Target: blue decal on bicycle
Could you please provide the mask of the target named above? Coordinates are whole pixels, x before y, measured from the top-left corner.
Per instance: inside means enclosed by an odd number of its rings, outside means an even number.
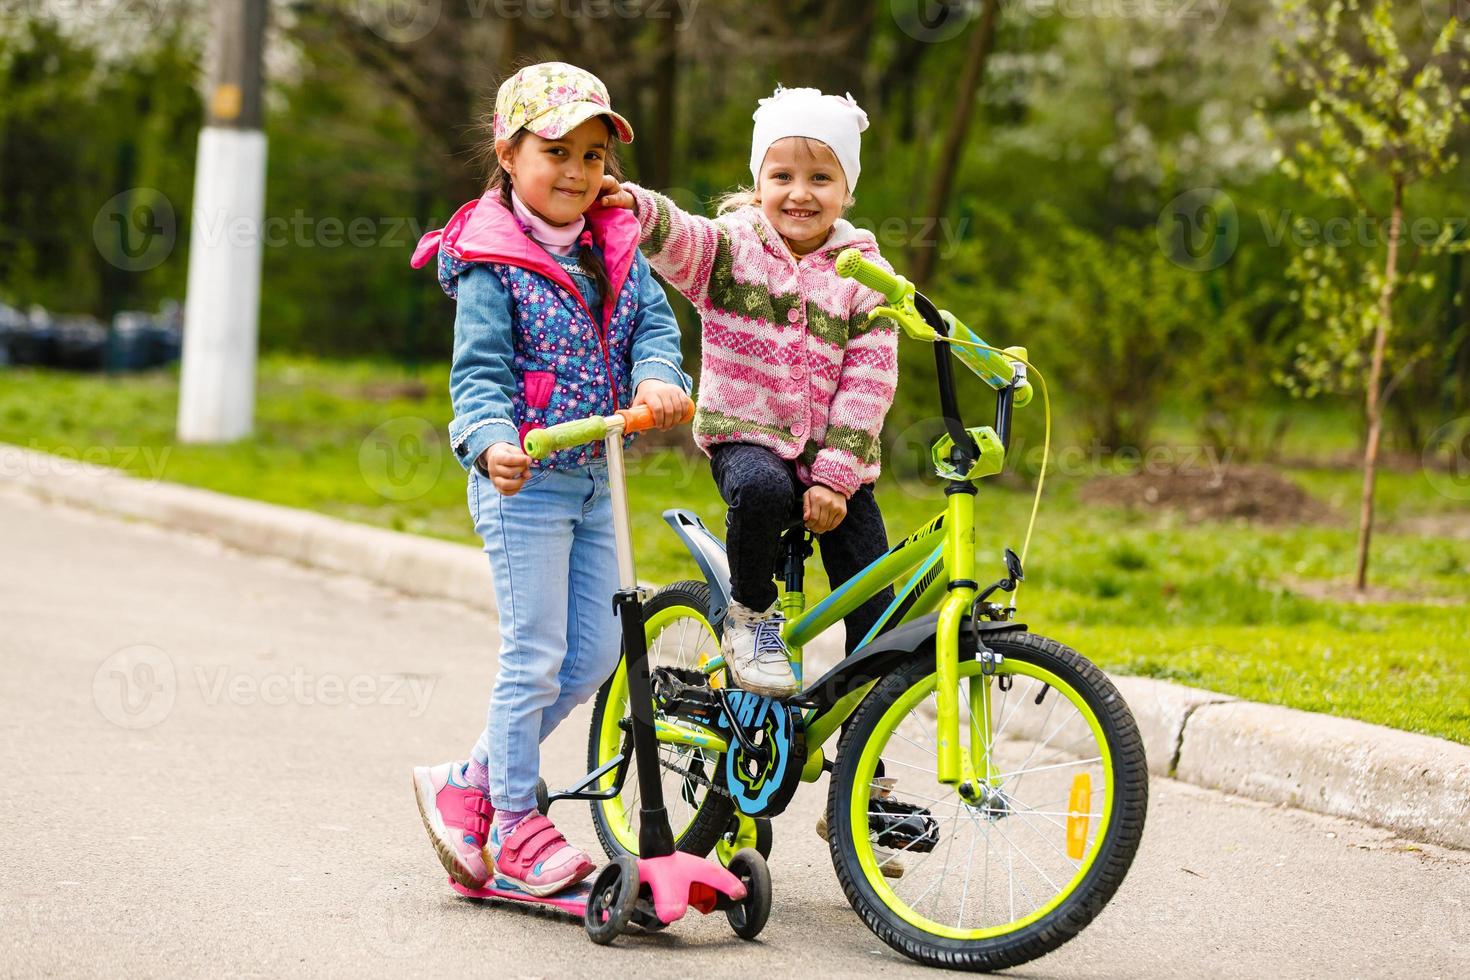
[[[738,727],[759,751],[751,754],[734,734],[728,739],[729,749],[724,756],[725,786],[740,812],[748,816],[759,816],[780,812],[790,800],[804,765],[804,743],[797,738],[791,709],[777,700],[748,692],[735,690],[729,693],[729,714],[721,712],[717,725],[727,729]]]

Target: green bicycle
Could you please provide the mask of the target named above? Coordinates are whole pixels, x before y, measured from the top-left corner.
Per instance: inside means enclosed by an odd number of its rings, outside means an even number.
[[[1014,592],[1024,575],[1020,556],[1006,548],[1004,576],[984,588],[977,580],[977,483],[1002,469],[1014,410],[1032,400],[1025,350],[992,348],[907,283],[849,251],[838,258],[838,272],[878,290],[888,301],[872,314],[893,317],[907,336],[933,344],[945,433],[933,446],[934,471],[945,481],[945,508],[808,611],[802,578],[812,539],[799,525],[787,530],[780,569],[785,637],[800,679],[803,647],[889,583],[896,597],[855,652],[784,701],[726,687],[718,640],[730,598],[724,546],[691,511],[671,510],[664,515],[698,562],[704,577],[662,587],[645,605],[651,710],[670,821],[680,850],[728,858],[745,846],[770,852],[773,817],[783,811],[798,784],[831,773],[824,829],[838,879],[853,908],[878,937],[910,958],[933,965],[991,972],[1035,959],[1077,935],[1109,901],[1128,871],[1140,841],[1147,808],[1148,780],[1141,738],[1128,708],[1109,678],[1072,648],[1030,632],[995,595]],[[622,667],[596,696],[589,742],[589,776],[577,787],[549,798],[590,799],[597,832],[610,858],[638,852],[638,784],[631,769],[628,678]],[[956,397],[951,353],[996,390],[994,424],[966,428]]]

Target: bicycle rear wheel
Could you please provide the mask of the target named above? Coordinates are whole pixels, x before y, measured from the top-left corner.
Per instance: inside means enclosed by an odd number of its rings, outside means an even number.
[[[831,855],[847,899],[873,932],[898,951],[925,964],[989,972],[1022,964],[1058,947],[1083,929],[1110,899],[1126,874],[1139,845],[1147,809],[1148,777],[1141,738],[1124,701],[1104,674],[1070,648],[1031,633],[992,633],[985,642],[1003,658],[992,678],[974,660],[960,664],[960,736],[969,772],[980,775],[975,793],[937,782],[934,655],[932,643],[876,686],[859,708],[841,742],[828,800]],[[988,758],[981,732],[990,731]],[[979,690],[989,684],[988,704]]]
[[[659,750],[664,801],[677,849],[705,857],[715,846],[733,818],[734,802],[713,788],[722,764],[722,755],[712,749],[661,743]],[[644,606],[649,669],[676,668],[693,672],[702,658],[717,653],[720,645],[707,618],[710,591],[704,582],[682,581],[660,588]],[[598,838],[609,858],[637,854],[640,822],[637,761],[631,762],[620,796],[591,803],[592,815]],[[625,741],[625,720],[629,717],[626,674],[621,665],[595,697],[589,736],[588,768],[593,771],[616,756]],[[599,789],[612,786],[611,773],[600,782]]]

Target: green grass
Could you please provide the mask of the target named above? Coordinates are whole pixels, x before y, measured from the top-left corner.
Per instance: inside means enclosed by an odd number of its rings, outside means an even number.
[[[1022,617],[1032,628],[1067,642],[1112,671],[1157,677],[1249,698],[1366,720],[1470,743],[1470,605],[1460,602],[1470,591],[1470,539],[1395,532],[1418,518],[1470,522],[1466,504],[1436,494],[1420,472],[1385,471],[1380,477],[1372,581],[1411,601],[1358,605],[1305,598],[1287,583],[1343,580],[1352,567],[1358,474],[1350,469],[1295,469],[1289,475],[1340,513],[1338,524],[1263,529],[1233,522],[1186,525],[1169,513],[1139,513],[1084,505],[1076,499],[1081,476],[1049,480],[1020,598]],[[407,372],[393,367],[269,358],[261,363],[256,436],[231,446],[175,445],[176,376],[166,373],[111,379],[17,370],[0,375],[0,440],[116,466],[135,473],[466,543],[475,542],[465,505],[465,474],[449,452],[443,426],[450,414],[444,366]],[[659,515],[670,505],[694,509],[718,530],[723,509],[702,458],[656,449],[629,459],[640,574],[655,582],[695,576],[698,572]],[[979,496],[989,534],[982,532],[981,572],[999,577],[999,548],[1020,545],[1031,500],[1029,490],[989,482]],[[886,475],[878,491],[892,538],[942,507],[934,486]],[[1352,443],[1350,422],[1329,437],[1328,422],[1314,414],[1309,428],[1334,450]],[[815,595],[827,586],[815,563],[808,588]]]

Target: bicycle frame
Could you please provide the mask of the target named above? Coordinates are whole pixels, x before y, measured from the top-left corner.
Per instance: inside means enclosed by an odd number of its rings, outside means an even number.
[[[802,729],[808,760],[801,778],[815,782],[824,770],[822,748],[852,714],[882,673],[877,671],[859,685],[849,679],[877,666],[865,663],[867,652],[880,637],[938,611],[933,635],[939,685],[937,731],[940,781],[977,786],[989,779],[990,682],[970,685],[970,717],[987,723],[971,728],[969,754],[962,752],[958,695],[961,625],[971,614],[978,588],[975,580],[975,481],[951,479],[946,482],[946,508],[890,548],[884,554],[808,610],[801,584],[801,561],[811,549],[789,537],[800,530],[787,532],[788,570],[778,601],[787,620],[784,636],[798,680],[803,680],[803,648],[888,585],[895,585],[895,596],[850,656],[791,702],[806,708]],[[690,528],[699,528],[718,548],[718,541],[687,511],[670,511],[664,516],[688,541],[713,587],[728,582],[728,565],[692,540]],[[659,741],[724,752],[729,745],[722,737],[701,728],[661,719],[658,723]],[[996,430],[1009,430],[1011,388],[998,393]],[[830,686],[834,677],[843,678],[850,689],[835,698],[813,698],[814,691]],[[724,666],[717,656],[702,665],[707,674],[715,674]],[[1025,629],[1022,624],[1008,623],[985,624],[1000,629]],[[716,625],[723,617],[724,602],[710,616]],[[973,770],[975,760],[986,760],[987,772]],[[794,575],[792,549],[806,549],[794,557]]]
[[[956,785],[963,799],[978,800],[995,779],[991,763],[991,676],[989,667],[969,685],[969,753],[961,745],[958,685],[962,626],[976,614],[976,482],[1000,470],[1009,441],[1012,408],[1030,401],[1022,348],[1014,348],[1021,360],[1009,360],[999,351],[974,352],[983,344],[969,328],[916,291],[910,283],[862,260],[856,251],[840,256],[837,270],[882,293],[889,304],[870,313],[894,318],[909,336],[933,342],[945,436],[933,447],[936,472],[946,479],[946,508],[808,611],[801,583],[801,560],[811,552],[803,540],[800,555],[789,549],[781,607],[788,623],[783,633],[798,681],[802,678],[803,647],[889,584],[905,579],[871,631],[842,663],[788,702],[805,708],[803,731],[808,760],[801,779],[814,782],[825,768],[822,747],[893,663],[891,653],[912,654],[913,649],[885,649],[883,638],[938,609],[932,631],[923,633],[923,642],[932,636],[935,657],[937,777],[941,784]],[[711,625],[720,628],[728,599],[728,568],[722,546],[692,514],[671,511],[664,515],[689,544],[712,587]],[[954,387],[952,352],[996,391],[995,426],[968,430],[963,424]],[[706,731],[660,721],[659,740],[724,751],[728,743]],[[971,623],[977,656],[990,656],[979,639],[981,624]],[[985,629],[1025,629],[1020,623],[987,622]],[[701,666],[712,676],[724,666],[716,656]],[[706,548],[695,536],[695,526],[715,544]],[[822,697],[828,687],[841,689],[841,695]],[[951,338],[970,347],[950,345]]]

